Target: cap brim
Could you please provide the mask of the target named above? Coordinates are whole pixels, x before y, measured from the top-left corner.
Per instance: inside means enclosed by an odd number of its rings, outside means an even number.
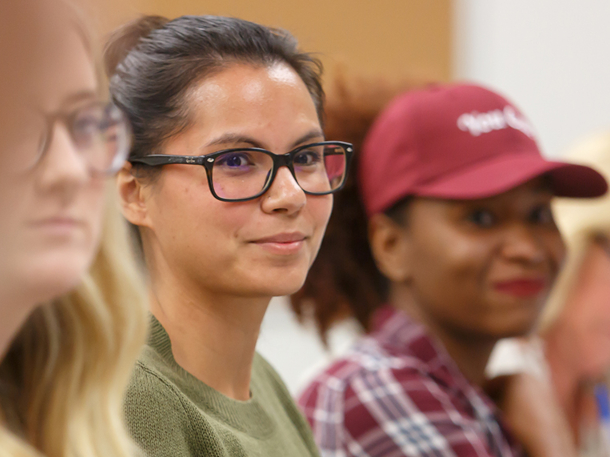
[[[556,196],[575,198],[590,198],[602,196],[608,191],[608,185],[604,177],[592,168],[585,166],[560,162],[547,161],[543,157],[522,154],[498,158],[479,163],[439,178],[432,182],[417,186],[413,193],[418,196],[448,199],[477,199],[491,197],[510,190],[539,176],[547,174],[551,176],[553,191]]]

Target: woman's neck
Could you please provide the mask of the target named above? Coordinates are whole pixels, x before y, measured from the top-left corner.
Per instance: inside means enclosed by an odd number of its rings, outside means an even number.
[[[390,301],[394,307],[405,312],[410,316],[424,325],[433,336],[440,340],[446,350],[461,372],[470,382],[483,388],[486,382],[485,370],[496,341],[491,339],[485,339],[473,337],[469,338],[462,334],[458,335],[447,330],[432,319],[416,305],[415,301],[409,291],[401,288],[391,291]]]
[[[264,315],[271,298],[245,298],[213,293],[199,289],[194,285],[185,284],[172,275],[165,275],[162,281],[154,281],[151,293],[151,311],[167,332],[170,339],[174,358],[179,365],[195,377],[214,389],[231,398],[242,401],[250,399],[250,379],[256,344]]]

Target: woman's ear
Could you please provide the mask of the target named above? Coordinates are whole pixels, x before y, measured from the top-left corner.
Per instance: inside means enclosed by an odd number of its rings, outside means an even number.
[[[132,224],[138,226],[149,226],[148,215],[145,196],[146,192],[142,185],[134,176],[132,172],[133,171],[132,164],[126,163],[119,172],[116,180],[121,209],[124,217]]]
[[[378,268],[384,276],[393,282],[398,282],[403,283],[410,280],[412,275],[412,265],[411,252],[412,243],[407,228],[402,226],[391,218],[384,214],[376,214],[370,218],[368,229],[369,235],[369,241],[372,253]]]

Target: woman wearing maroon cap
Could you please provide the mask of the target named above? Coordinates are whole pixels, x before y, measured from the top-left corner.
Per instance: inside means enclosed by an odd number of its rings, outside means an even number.
[[[529,124],[517,108],[501,96],[479,86],[463,84],[431,87],[402,95],[393,101],[374,123],[360,148],[356,181],[335,203],[336,209],[319,256],[302,291],[292,299],[298,312],[311,305],[322,335],[340,317],[353,314],[368,332],[354,347],[320,374],[304,391],[299,402],[309,420],[323,456],[355,455],[362,456],[510,456],[522,454],[521,447],[512,437],[494,402],[482,391],[487,384],[485,368],[494,344],[501,338],[527,334],[533,328],[564,258],[564,246],[550,209],[552,197],[595,197],[607,192],[605,179],[591,168],[543,160]],[[569,455],[569,442],[563,448],[562,437],[543,433],[558,430],[561,425],[543,422],[550,416],[536,411],[521,423],[534,424],[544,428],[518,427],[514,429],[529,455]]]

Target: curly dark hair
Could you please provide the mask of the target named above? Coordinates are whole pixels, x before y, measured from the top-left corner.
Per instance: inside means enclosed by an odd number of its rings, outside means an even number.
[[[365,331],[369,330],[370,319],[372,312],[387,300],[387,280],[377,269],[368,242],[367,221],[357,182],[359,152],[366,134],[377,116],[391,99],[407,90],[418,87],[424,83],[406,82],[393,83],[383,78],[370,79],[360,78],[348,79],[340,72],[328,90],[325,117],[326,122],[325,131],[326,137],[351,142],[354,146],[355,154],[351,170],[343,190],[335,195],[334,208],[321,248],[302,289],[291,296],[291,306],[301,322],[309,318],[314,320],[322,340],[326,344],[327,333],[333,324],[349,316],[355,317]]]

